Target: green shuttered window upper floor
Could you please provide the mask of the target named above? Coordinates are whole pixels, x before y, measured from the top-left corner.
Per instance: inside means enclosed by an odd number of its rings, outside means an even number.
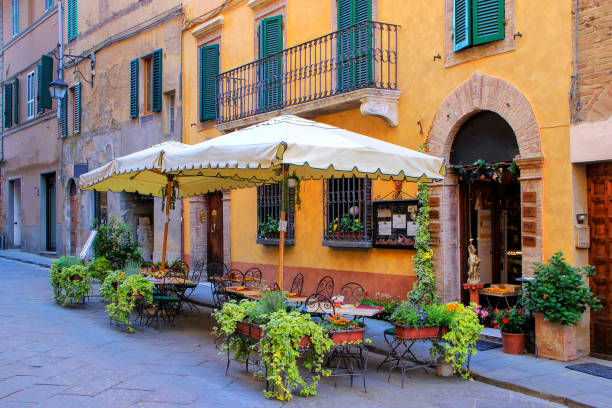
[[[453,0],[453,47],[454,51],[458,51],[473,45],[477,45],[504,39],[505,37],[505,0]]]
[[[152,112],[161,112],[162,108],[162,66],[163,54],[162,49],[157,49],[159,50],[154,51],[152,55]]]
[[[137,118],[139,113],[139,100],[138,95],[139,91],[138,87],[139,77],[138,79],[139,71],[139,61],[137,58],[130,61],[130,118]]]
[[[70,41],[74,40],[78,36],[77,21],[78,21],[77,0],[68,0],[65,2],[67,9],[67,40]]]
[[[200,82],[199,121],[215,119],[217,116],[217,77],[219,74],[219,44],[204,46],[200,48]]]

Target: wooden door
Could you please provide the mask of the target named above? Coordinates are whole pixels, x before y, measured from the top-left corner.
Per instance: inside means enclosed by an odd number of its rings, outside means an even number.
[[[210,193],[208,196],[208,229],[207,236],[208,258],[208,263],[223,263],[224,259],[223,254],[223,214],[222,193]]]
[[[588,214],[591,238],[591,247],[589,251],[589,263],[595,267],[597,273],[591,280],[590,284],[594,294],[602,301],[602,308],[596,312],[591,311],[590,322],[591,353],[612,355],[612,163],[593,164],[587,167],[589,209]]]
[[[70,183],[70,253],[75,256],[78,243],[77,242],[78,218],[78,195],[76,190],[76,186],[74,182]]]

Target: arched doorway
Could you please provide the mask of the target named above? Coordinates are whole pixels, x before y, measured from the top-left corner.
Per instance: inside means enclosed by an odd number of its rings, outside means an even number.
[[[70,209],[70,255],[76,255],[76,251],[78,243],[78,227],[79,223],[78,210],[78,193],[75,181],[72,179],[69,183]]]
[[[480,266],[481,282],[486,284],[517,283],[516,279],[522,277],[521,246],[521,205],[519,177],[519,170],[513,160],[520,153],[515,134],[511,127],[499,114],[489,111],[482,111],[470,117],[457,132],[452,145],[450,155],[450,165],[457,171],[458,177],[459,203],[458,215],[459,221],[459,242],[461,282],[467,282],[467,267],[468,247],[470,243],[476,247],[481,261]],[[463,298],[467,301],[467,293],[463,292]]]

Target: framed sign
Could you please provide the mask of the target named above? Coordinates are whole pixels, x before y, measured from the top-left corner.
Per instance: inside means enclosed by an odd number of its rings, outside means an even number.
[[[85,260],[87,256],[91,247],[96,236],[98,231],[96,230],[91,230],[87,240],[82,249],[79,255],[79,258],[83,260],[84,258]]]
[[[405,249],[414,249],[418,226],[416,222],[419,206],[417,198],[408,200],[392,200],[374,201],[373,204],[374,215],[373,228],[374,247]]]

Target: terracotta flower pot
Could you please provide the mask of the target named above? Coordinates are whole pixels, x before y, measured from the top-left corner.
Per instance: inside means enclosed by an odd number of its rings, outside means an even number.
[[[336,331],[332,331],[329,333],[331,338],[335,344],[354,343],[363,342],[365,330],[365,328],[353,327],[348,330]]]
[[[254,340],[259,340],[263,337],[264,333],[262,329],[259,325],[253,323],[247,322],[238,322],[236,327],[236,331],[241,334],[249,337]]]
[[[418,328],[408,327],[400,325],[396,325],[396,336],[401,339],[418,339],[433,338],[438,336],[440,332],[440,326]]]
[[[577,357],[576,326],[565,326],[558,323],[552,323],[546,320],[543,313],[537,312],[535,316],[536,341],[538,356],[563,361],[575,360]]]
[[[525,351],[525,340],[526,336],[525,333],[515,334],[502,332],[502,339],[503,349],[504,353],[511,354],[523,354]]]
[[[82,281],[83,279],[83,277],[79,275],[73,275],[72,277],[71,275],[71,280],[74,281]]]
[[[311,340],[312,339],[308,336],[304,336],[300,341],[299,346],[300,349],[304,349],[310,347],[312,343]]]

